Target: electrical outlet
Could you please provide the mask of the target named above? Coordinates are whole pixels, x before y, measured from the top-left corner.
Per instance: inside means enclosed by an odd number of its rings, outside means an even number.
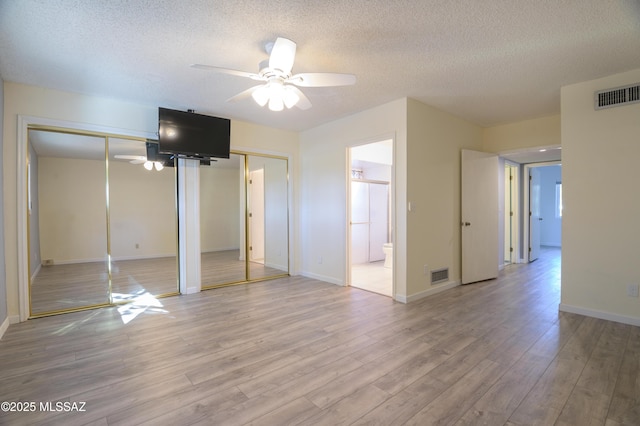
[[[627,296],[630,297],[639,297],[639,285],[637,284],[628,284],[627,287]]]
[[[318,259],[318,264],[322,264],[323,263],[323,259],[322,256],[319,256]]]
[[[139,249],[139,245],[137,242],[135,245],[136,250],[137,249]]]

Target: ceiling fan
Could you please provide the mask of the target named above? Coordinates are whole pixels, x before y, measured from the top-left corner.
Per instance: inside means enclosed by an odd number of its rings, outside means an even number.
[[[311,107],[311,102],[298,87],[324,87],[354,85],[356,81],[355,75],[351,74],[329,73],[304,73],[292,74],[292,68],[294,63],[296,51],[296,43],[286,38],[278,37],[275,42],[266,43],[265,49],[269,55],[269,59],[261,62],[259,66],[259,72],[255,73],[201,64],[192,64],[190,67],[253,79],[264,83],[250,88],[230,98],[228,102],[240,101],[250,96],[261,106],[268,105],[270,110],[278,111],[295,106],[301,109],[305,110]]]
[[[132,164],[143,164],[146,170],[151,170],[155,167],[159,171],[163,169],[163,164],[158,161],[147,161],[147,156],[129,155],[125,155],[118,154],[114,155],[114,159],[128,160]]]

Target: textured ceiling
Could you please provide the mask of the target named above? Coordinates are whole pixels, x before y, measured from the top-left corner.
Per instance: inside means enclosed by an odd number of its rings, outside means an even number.
[[[4,80],[185,110],[190,110],[292,130],[307,129],[403,97],[411,97],[485,127],[560,113],[560,86],[640,68],[640,1],[594,0],[371,0],[367,1],[145,0],[0,0],[0,74]],[[299,45],[293,72],[335,72],[356,74],[357,84],[348,87],[302,89],[314,105],[311,109],[272,112],[248,99],[234,104],[224,100],[256,84],[252,80],[189,68],[190,63],[199,63],[256,72],[260,61],[268,58],[263,45],[279,36],[290,38]]]

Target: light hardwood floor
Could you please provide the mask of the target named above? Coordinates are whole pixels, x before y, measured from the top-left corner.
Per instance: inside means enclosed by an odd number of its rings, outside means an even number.
[[[109,285],[106,262],[79,263],[42,266],[32,281],[31,294],[31,311],[34,316],[62,310],[67,310],[100,304],[109,304]],[[143,295],[166,295],[178,292],[177,258],[173,256],[156,258],[112,261],[112,292],[115,303],[135,299]],[[244,261],[239,259],[239,249],[202,253],[201,260],[201,279],[203,287],[210,287],[247,280],[247,267]],[[286,274],[286,270],[275,269],[256,262],[249,262],[249,280],[256,280]]]
[[[117,308],[106,308],[32,320],[10,326],[0,344],[0,401],[57,401],[86,402],[85,412],[0,413],[0,424],[87,425],[270,425],[374,425],[484,424],[489,425],[640,425],[640,328],[571,314],[558,312],[560,264],[553,252],[543,251],[543,257],[531,265],[509,265],[496,280],[458,287],[407,305],[367,291],[340,287],[297,276],[254,284],[220,288],[192,295],[160,299],[163,306],[139,307],[135,317],[125,324]]]

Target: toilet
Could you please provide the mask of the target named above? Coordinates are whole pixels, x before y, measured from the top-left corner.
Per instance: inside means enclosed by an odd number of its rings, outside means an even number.
[[[384,267],[388,268],[392,268],[393,262],[393,244],[391,243],[386,243],[384,244],[383,245],[383,251],[385,255],[384,266]]]

